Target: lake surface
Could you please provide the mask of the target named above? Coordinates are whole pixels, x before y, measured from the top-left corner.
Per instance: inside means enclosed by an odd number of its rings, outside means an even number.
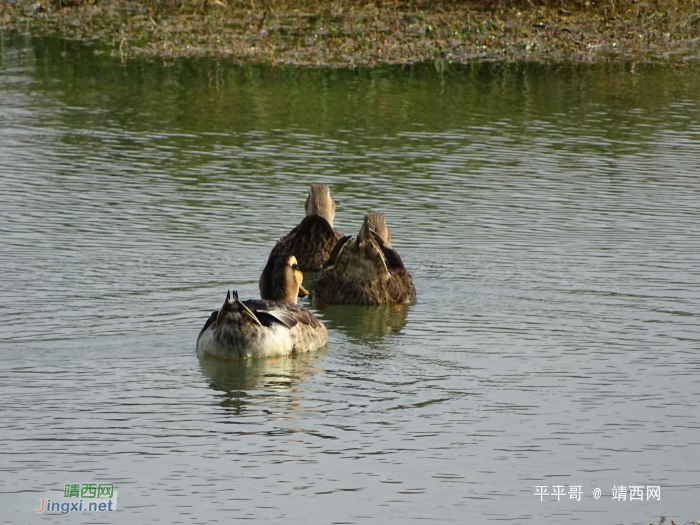
[[[251,519],[263,523],[656,523],[660,515],[679,524],[700,519],[700,101],[700,70],[643,65],[476,65],[439,74],[432,68],[340,71],[247,67],[209,61],[119,63],[78,44],[0,34],[0,491],[1,523],[55,522],[56,516],[35,513],[39,499],[62,493],[65,483],[113,483],[119,494],[119,515],[76,514],[70,523],[207,523]],[[327,182],[338,205],[335,227],[355,235],[367,210],[385,212],[394,242],[419,290],[417,305],[401,308],[330,307],[316,312],[329,326],[328,348],[300,357],[223,363],[195,357],[195,338],[209,313],[220,306],[228,289],[257,298],[257,280],[273,243],[303,218],[305,195],[312,182]],[[621,486],[660,486],[660,501],[613,501],[612,488]],[[535,496],[538,486],[565,486],[566,497]],[[568,497],[571,485],[583,487],[580,502]]]

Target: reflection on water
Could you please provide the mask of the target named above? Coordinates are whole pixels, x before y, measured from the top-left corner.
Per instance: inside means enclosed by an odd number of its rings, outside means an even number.
[[[700,69],[657,65],[475,65],[438,75],[431,67],[342,71],[235,66],[225,61],[115,62],[75,43],[0,35],[0,395],[2,402],[0,493],[4,522],[25,523],[39,495],[59,491],[67,482],[113,481],[126,520],[194,523],[248,519],[270,523],[457,522],[572,523],[648,523],[662,514],[680,524],[700,518],[696,514],[700,288]],[[227,363],[196,359],[197,332],[229,288],[246,298],[258,297],[258,279],[273,243],[301,220],[310,183],[328,183],[338,206],[335,226],[354,235],[368,210],[384,211],[396,246],[419,291],[419,303],[402,309],[341,307],[313,310],[330,326],[327,350],[298,358]],[[661,485],[661,502],[612,502],[611,488],[618,485]],[[535,485],[583,485],[582,501],[539,501]],[[92,524],[94,517],[79,515],[72,521]],[[606,496],[596,501],[590,494],[598,486]]]
[[[256,395],[254,391],[277,394],[275,398],[275,406],[282,399],[279,394],[291,394],[298,393],[298,385],[314,374],[320,371],[315,365],[323,351],[301,354],[290,357],[240,359],[228,361],[205,357],[199,359],[200,368],[208,383],[212,389],[223,393],[223,398],[220,402],[220,406],[234,409],[234,413],[239,414],[244,409],[248,397]],[[283,409],[292,410],[299,409],[299,404],[293,397],[284,397],[288,402]]]
[[[373,341],[381,340],[385,336],[392,334],[399,334],[405,325],[410,306],[402,304],[396,305],[380,305],[363,307],[350,305],[328,305],[321,308],[324,320],[329,327],[343,332],[346,336],[355,342],[369,344]]]

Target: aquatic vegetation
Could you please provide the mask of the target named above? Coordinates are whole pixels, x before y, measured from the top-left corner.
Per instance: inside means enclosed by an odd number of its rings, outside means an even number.
[[[439,59],[455,64],[476,60],[599,61],[618,60],[641,61],[660,59],[675,61],[697,61],[700,20],[698,0],[677,0],[669,2],[604,0],[547,2],[509,1],[401,1],[362,3],[346,0],[325,2],[232,0],[109,1],[80,0],[18,0],[0,5],[0,29],[56,34],[94,44],[96,53],[107,53],[126,59],[137,56],[167,59],[182,56],[216,56],[242,62],[348,67],[382,64],[408,64]]]

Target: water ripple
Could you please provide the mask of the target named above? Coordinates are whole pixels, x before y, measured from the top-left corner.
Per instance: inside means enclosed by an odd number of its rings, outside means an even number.
[[[222,519],[295,520],[311,523],[407,520],[458,521],[467,510],[482,521],[575,521],[583,511],[604,513],[610,520],[648,522],[650,513],[694,520],[691,495],[697,491],[697,457],[700,288],[699,109],[697,96],[666,95],[664,72],[649,73],[649,108],[631,91],[628,106],[572,97],[571,108],[548,107],[535,91],[489,107],[456,106],[461,121],[452,120],[448,110],[425,114],[421,88],[382,93],[386,116],[403,107],[413,122],[386,130],[373,121],[371,105],[354,117],[325,113],[316,127],[270,121],[265,100],[294,95],[268,87],[239,119],[218,114],[209,130],[196,124],[215,103],[184,104],[169,91],[162,100],[181,121],[172,123],[156,104],[149,113],[108,90],[137,90],[129,82],[89,88],[82,101],[36,47],[0,47],[0,237],[1,388],[3,409],[0,493],[9,502],[2,522],[21,522],[38,499],[70,482],[104,480],[118,486],[121,510],[154,521],[202,522]],[[338,203],[337,228],[356,235],[366,210],[384,211],[395,243],[416,282],[419,302],[402,309],[330,307],[318,311],[331,330],[327,350],[293,359],[223,363],[195,359],[193,342],[208,312],[219,306],[226,288],[236,288],[244,298],[257,296],[257,280],[272,243],[299,221],[310,182],[328,182]],[[667,507],[616,507],[605,501],[541,502],[533,496],[536,485],[584,485],[585,490],[622,484],[661,485]],[[337,78],[322,96],[353,98],[363,91],[403,85],[397,77],[378,86],[356,77],[354,87]],[[567,72],[524,72],[530,82],[555,82]],[[153,64],[190,101],[187,83]],[[465,83],[449,80],[440,88],[459,95]],[[260,122],[256,129],[238,129],[239,122]],[[592,74],[580,82],[605,82]],[[300,81],[295,89],[317,89]],[[203,98],[220,95],[199,89]]]

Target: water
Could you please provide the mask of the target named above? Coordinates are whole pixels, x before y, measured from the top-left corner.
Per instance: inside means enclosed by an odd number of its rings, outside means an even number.
[[[699,397],[700,231],[700,70],[659,66],[479,65],[438,75],[429,67],[407,70],[331,71],[255,68],[205,61],[118,63],[77,44],[0,35],[0,392],[1,400],[0,523],[56,520],[33,510],[69,483],[112,482],[119,493],[119,516],[72,514],[71,522],[203,523],[249,519],[270,523],[375,523],[390,522],[637,523],[698,520],[700,433]],[[403,308],[330,307],[318,312],[330,329],[327,349],[297,358],[221,363],[195,358],[195,340],[202,323],[232,287],[243,297],[257,296],[257,280],[273,242],[301,220],[306,192],[311,182],[328,182],[338,205],[336,227],[355,235],[367,209],[385,212],[395,245],[417,284],[418,304]],[[622,485],[661,486],[661,501],[612,501],[612,487]],[[565,486],[565,498],[534,496],[537,486]],[[568,498],[569,486],[583,486],[581,502]]]

